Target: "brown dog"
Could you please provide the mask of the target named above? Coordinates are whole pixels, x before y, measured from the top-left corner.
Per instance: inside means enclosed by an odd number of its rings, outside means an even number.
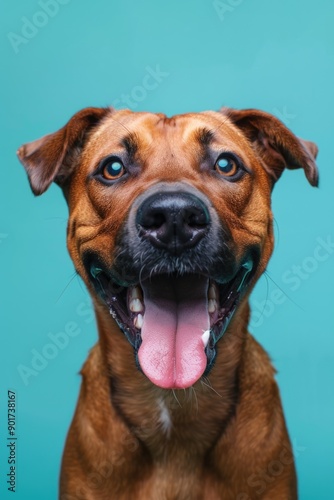
[[[188,114],[168,118],[162,114],[140,113],[123,110],[87,108],[74,115],[63,129],[21,147],[18,156],[26,169],[33,192],[40,196],[53,181],[61,186],[69,206],[68,248],[76,269],[85,282],[93,298],[100,338],[82,369],[83,382],[76,411],[68,436],[62,464],[60,500],[148,499],[175,500],[255,499],[284,500],[297,498],[294,462],[272,366],[266,353],[247,331],[249,315],[248,296],[255,283],[266,267],[273,249],[273,235],[270,199],[273,186],[285,168],[303,168],[311,185],[317,186],[316,146],[312,143],[298,139],[276,118],[261,111],[224,109],[220,111]]]

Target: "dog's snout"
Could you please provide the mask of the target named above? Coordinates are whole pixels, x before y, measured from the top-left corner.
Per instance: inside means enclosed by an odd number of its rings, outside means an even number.
[[[172,253],[180,254],[185,249],[193,247],[204,237],[208,230],[210,225],[210,215],[207,207],[197,196],[184,192],[167,192],[154,194],[145,200],[138,209],[136,221],[139,234],[147,238],[153,246],[166,249]]]

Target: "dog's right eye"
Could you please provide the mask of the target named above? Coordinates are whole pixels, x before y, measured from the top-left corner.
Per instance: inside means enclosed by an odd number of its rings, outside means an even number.
[[[109,180],[109,181],[116,180],[122,176],[125,172],[125,169],[123,164],[120,159],[116,157],[112,157],[105,160],[103,162],[101,166],[101,170],[100,171],[104,179]]]

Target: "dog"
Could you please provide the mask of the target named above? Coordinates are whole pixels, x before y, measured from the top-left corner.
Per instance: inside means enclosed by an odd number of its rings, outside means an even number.
[[[77,112],[61,130],[19,147],[18,156],[26,170],[33,193],[40,196],[54,182],[61,187],[69,208],[67,245],[76,270],[86,284],[94,304],[99,337],[81,371],[82,384],[75,414],[68,434],[62,462],[59,499],[64,500],[150,499],[173,500],[254,500],[293,500],[297,498],[297,484],[293,455],[272,366],[267,354],[247,330],[250,313],[248,300],[250,292],[266,268],[273,250],[273,219],[271,209],[271,191],[284,170],[302,168],[310,184],[317,187],[316,144],[298,138],[274,116],[260,110],[223,108],[218,112],[211,111],[173,116],[108,108],[87,108]]]

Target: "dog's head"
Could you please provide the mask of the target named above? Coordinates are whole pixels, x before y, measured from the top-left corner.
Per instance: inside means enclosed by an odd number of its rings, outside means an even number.
[[[317,186],[318,178],[315,160],[317,149],[313,143],[299,139],[272,115],[256,110],[236,110],[224,108],[219,112],[206,112],[181,115],[168,118],[161,114],[141,113],[98,108],[87,108],[74,115],[64,128],[55,133],[21,147],[17,154],[26,169],[33,192],[41,195],[53,181],[62,187],[69,206],[68,248],[76,268],[95,298],[108,308],[112,316],[134,348],[138,366],[154,384],[164,388],[184,388],[190,386],[211,369],[216,355],[216,344],[225,331],[232,317],[268,263],[273,247],[272,218],[270,200],[272,188],[284,169],[303,168],[310,185]]]

